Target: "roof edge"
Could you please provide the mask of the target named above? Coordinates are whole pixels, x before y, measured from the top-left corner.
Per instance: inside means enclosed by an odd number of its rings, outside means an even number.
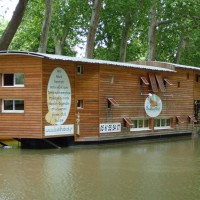
[[[50,54],[36,52],[20,51],[10,50],[6,50],[4,51],[0,51],[0,55],[5,54],[9,55],[10,54],[15,54],[19,55],[19,54],[35,56],[39,57],[46,58],[54,60],[62,60],[78,62],[85,63],[101,64],[117,66],[132,68],[144,69],[149,70],[161,71],[170,72],[175,72],[175,69],[171,69],[165,68],[158,66],[149,65],[132,63],[126,62],[117,62],[113,61],[101,60],[85,58],[71,57],[62,55]]]

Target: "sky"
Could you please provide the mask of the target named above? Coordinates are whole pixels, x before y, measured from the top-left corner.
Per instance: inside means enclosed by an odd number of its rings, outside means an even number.
[[[4,19],[9,21],[11,18],[13,14],[13,10],[14,11],[19,0],[0,0],[0,16],[1,14],[4,18]]]

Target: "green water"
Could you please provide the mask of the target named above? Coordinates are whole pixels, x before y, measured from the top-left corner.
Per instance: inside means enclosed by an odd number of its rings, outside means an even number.
[[[178,138],[157,140],[137,141],[120,144],[94,146],[72,147],[63,149],[39,150],[9,149],[0,149],[0,200],[133,200],[195,200],[200,199],[200,139],[182,138]]]

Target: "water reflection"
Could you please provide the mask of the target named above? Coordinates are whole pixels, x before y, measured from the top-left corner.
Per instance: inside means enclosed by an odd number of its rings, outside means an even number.
[[[119,200],[125,199],[144,200],[155,200],[159,199],[166,200],[180,199],[184,200],[187,199],[191,200],[200,198],[200,140],[188,138],[177,138],[175,139],[169,139],[139,142],[137,141],[128,143],[96,146],[89,146],[68,148],[59,150],[55,149],[49,150],[32,150],[10,149],[0,149],[0,176],[1,180],[0,185],[0,200],[18,200],[29,199],[42,200],[46,199],[51,200],[65,200]]]

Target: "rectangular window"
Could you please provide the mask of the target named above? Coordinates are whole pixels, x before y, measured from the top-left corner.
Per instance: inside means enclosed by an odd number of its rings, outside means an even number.
[[[15,100],[11,99],[5,100],[6,99],[2,100],[2,112],[5,113],[23,113],[24,111],[24,100]]]
[[[24,87],[24,74],[22,73],[13,73],[15,74],[10,73],[6,73],[4,74],[3,75],[2,82],[2,86],[7,87]]]
[[[109,77],[109,83],[112,84],[114,83],[114,76],[112,75],[110,76]]]
[[[149,130],[149,120],[147,119],[133,119],[132,122],[133,120],[133,124],[131,129],[129,130],[132,131],[136,131]]]
[[[154,128],[157,129],[166,129],[171,128],[171,123],[170,118],[163,118],[159,119],[154,119]]]
[[[83,66],[81,65],[77,65],[77,74],[79,75],[83,74]]]
[[[77,108],[83,108],[83,100],[77,100]]]

